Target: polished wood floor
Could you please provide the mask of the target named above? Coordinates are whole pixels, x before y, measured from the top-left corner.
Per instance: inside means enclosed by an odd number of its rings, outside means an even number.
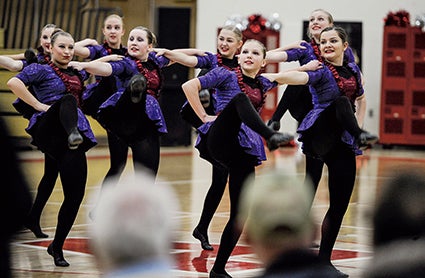
[[[29,230],[23,230],[17,235],[12,244],[12,266],[14,277],[101,277],[101,271],[97,268],[88,246],[87,229],[91,223],[87,216],[95,201],[101,181],[109,167],[108,149],[100,146],[88,151],[88,163],[89,171],[86,195],[75,223],[66,243],[64,253],[71,266],[66,268],[55,267],[52,258],[46,253],[46,247],[51,241],[55,231],[57,212],[62,200],[62,191],[59,181],[43,213],[41,223],[43,230],[51,236],[46,239],[37,239]],[[383,185],[396,171],[400,166],[412,166],[425,168],[425,149],[419,148],[395,147],[391,149],[384,149],[378,145],[366,151],[357,161],[358,168],[355,189],[333,252],[333,262],[339,269],[353,277],[360,277],[373,254],[370,241],[371,229],[369,213]],[[181,207],[179,215],[181,226],[175,248],[172,252],[175,261],[174,272],[176,277],[207,277],[214,260],[217,251],[203,251],[198,242],[191,235],[192,230],[198,220],[205,194],[210,184],[211,170],[210,165],[198,157],[198,152],[191,147],[162,147],[159,175],[160,179],[170,182],[178,195]],[[287,147],[268,154],[268,161],[256,169],[259,176],[265,168],[277,168],[294,175],[304,175],[304,158],[297,147]],[[227,266],[227,271],[234,277],[252,277],[261,272],[261,265],[244,240],[243,235]],[[43,156],[37,151],[22,151],[19,156],[34,195],[43,170]],[[229,203],[227,194],[225,195],[210,227],[210,240],[217,249],[222,229],[227,220]],[[327,174],[326,168],[313,205],[313,212],[319,225],[328,205]],[[125,170],[127,174],[132,172],[131,162]]]

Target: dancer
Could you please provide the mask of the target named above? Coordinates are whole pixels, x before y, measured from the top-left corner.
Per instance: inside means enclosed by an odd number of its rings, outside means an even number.
[[[28,50],[23,53],[10,55],[0,55],[0,67],[4,68],[10,71],[20,71],[31,62],[48,62],[50,59],[50,38],[52,33],[57,26],[54,24],[46,24],[42,29],[40,34],[39,43],[40,44],[37,48],[37,55],[32,50]]]
[[[122,38],[125,32],[122,17],[116,14],[112,14],[105,18],[102,30],[104,37],[104,43],[100,45],[94,39],[86,39],[76,43],[76,55],[93,60],[113,54],[124,55],[127,53],[127,48],[122,45]],[[96,83],[88,85],[83,97],[83,104],[84,112],[96,119],[99,108],[117,89],[117,81],[114,75],[101,77],[96,75]],[[119,177],[122,173],[126,165],[128,154],[128,147],[127,143],[121,140],[113,133],[106,129],[107,138],[110,157],[110,167],[102,183],[103,184],[107,183],[110,178]]]
[[[331,254],[345,213],[347,209],[354,185],[356,172],[355,155],[362,153],[357,147],[375,143],[379,138],[362,130],[358,125],[353,109],[355,100],[364,97],[360,71],[356,63],[344,63],[344,51],[348,46],[347,35],[341,27],[327,27],[322,32],[320,38],[320,47],[325,67],[313,72],[303,72],[295,71],[276,73],[264,73],[263,76],[280,84],[310,85],[313,103],[313,108],[305,117],[298,129],[303,151],[306,156],[310,156],[320,159],[327,165],[329,173],[329,184],[330,206],[322,224],[322,235],[319,252],[319,256],[331,263]],[[310,44],[305,44],[309,57],[315,58],[314,51]],[[299,50],[288,51],[288,57]],[[340,272],[341,277],[348,277],[345,273]]]
[[[304,118],[313,107],[312,100],[308,85],[288,85],[283,94],[274,113],[267,124],[275,130],[280,130],[280,121],[284,114],[289,111],[292,117],[300,124]],[[310,39],[310,43],[318,60],[322,61],[319,48],[320,42],[319,40],[321,32],[324,28],[334,26],[334,21],[333,17],[329,12],[322,9],[316,9],[310,13],[307,34]],[[312,156],[306,156],[306,176],[309,176],[315,189],[318,187],[323,171],[324,162]],[[291,46],[271,50],[267,52],[267,57],[268,62],[284,62],[288,60],[286,50],[290,50]],[[358,98],[356,101],[356,115],[359,126],[363,126],[364,117],[366,106],[366,98]],[[344,52],[344,60],[350,63],[355,62],[355,58],[349,45]],[[301,64],[307,61],[301,60]]]
[[[59,212],[55,236],[52,243],[48,247],[47,251],[53,257],[55,265],[63,267],[69,266],[63,255],[63,247],[65,240],[71,229],[76,217],[84,195],[87,176],[87,164],[85,152],[96,144],[96,142],[88,121],[80,109],[83,82],[88,76],[83,72],[79,72],[68,67],[74,53],[74,41],[71,35],[61,30],[52,33],[50,50],[51,54],[51,62],[43,65],[36,63],[24,68],[21,72],[7,82],[8,87],[22,100],[33,107],[36,111],[30,119],[29,124],[26,130],[31,135],[33,144],[44,153],[56,162],[56,166],[59,171],[64,194],[64,199]],[[31,87],[33,93],[26,88]]]
[[[230,217],[222,235],[216,260],[210,273],[210,277],[231,277],[225,270],[226,263],[240,236],[240,231],[235,230],[235,219],[238,209],[239,196],[243,183],[247,177],[255,172],[255,167],[266,159],[262,137],[266,139],[269,150],[276,150],[281,144],[286,144],[294,138],[289,135],[275,132],[265,125],[254,107],[260,107],[264,99],[264,94],[276,85],[257,75],[261,68],[265,63],[266,50],[263,44],[255,40],[248,40],[242,47],[239,57],[240,68],[235,71],[230,71],[222,67],[218,67],[210,71],[205,75],[190,80],[182,85],[183,90],[196,114],[204,124],[198,128],[199,134],[196,146],[200,152],[200,156],[214,165],[218,164],[227,169],[229,174],[229,190],[231,206]],[[217,103],[215,107],[216,116],[206,114],[205,110],[200,101],[198,94],[200,90],[207,88],[215,88]]]
[[[183,50],[183,53],[191,55],[180,55],[176,52],[182,52],[179,49],[163,53],[172,60],[190,67],[198,67],[202,68],[199,76],[203,75],[214,67],[223,67],[231,71],[235,71],[238,67],[238,63],[236,55],[239,51],[243,43],[242,38],[243,38],[241,30],[233,25],[227,25],[222,27],[217,37],[217,54],[208,53],[205,57],[203,51],[194,50]],[[205,197],[203,207],[199,221],[193,231],[192,235],[201,242],[201,247],[205,250],[214,250],[213,246],[210,244],[208,236],[208,228],[213,216],[219,205],[225,190],[226,185],[228,181],[228,172],[226,168],[218,164],[212,164],[212,179],[210,187]],[[202,121],[195,114],[187,102],[182,109],[182,117],[196,128],[202,125]],[[214,113],[215,95],[214,90],[202,90],[202,102],[204,107],[208,113]],[[199,55],[203,57],[198,59]]]
[[[28,216],[26,218],[24,226],[33,232],[37,238],[46,238],[49,236],[43,232],[40,226],[40,220],[43,209],[54,188],[59,172],[54,161],[46,154],[44,158],[45,163],[43,176],[37,188],[37,193],[33,204]],[[46,24],[42,29],[40,34],[38,51],[36,55],[31,49],[26,50],[25,53],[6,56],[0,56],[0,66],[12,71],[20,71],[25,67],[32,63],[47,63],[50,59],[50,38],[52,33],[57,26],[53,24]],[[36,112],[33,107],[18,99],[12,105],[22,114],[24,118],[30,119],[34,112]]]
[[[105,62],[97,60],[86,62],[73,62],[74,66],[99,76],[112,76],[117,78],[116,87],[117,91],[101,105],[95,117],[104,128],[117,137],[119,141],[125,143],[125,149],[119,150],[121,164],[116,169],[116,176],[124,168],[128,155],[128,146],[132,149],[134,169],[138,169],[141,166],[150,170],[155,176],[158,170],[160,157],[160,144],[159,139],[160,135],[167,132],[166,125],[158,100],[162,83],[161,68],[169,65],[170,61],[165,57],[156,57],[155,53],[151,51],[156,42],[156,36],[146,27],[138,26],[130,31],[127,44],[129,55],[115,61]]]

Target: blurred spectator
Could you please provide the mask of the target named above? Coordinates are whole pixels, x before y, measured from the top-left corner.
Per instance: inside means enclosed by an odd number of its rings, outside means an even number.
[[[373,242],[375,254],[369,266],[365,272],[364,277],[371,278],[385,277],[392,278],[410,277],[408,278],[425,277],[425,175],[422,169],[396,169],[397,175],[384,184],[383,190],[377,199],[373,213]]]
[[[3,224],[0,230],[0,277],[11,278],[10,263],[10,242],[16,232],[23,227],[24,222],[31,207],[32,202],[30,193],[27,182],[17,160],[16,149],[9,136],[8,130],[2,118],[0,116],[0,147],[1,159],[0,176],[3,178],[0,186],[0,218]]]
[[[94,213],[94,222],[90,230],[91,245],[100,269],[104,271],[105,277],[171,277],[172,260],[170,256],[173,238],[173,232],[177,229],[174,215],[178,209],[176,197],[168,184],[156,183],[153,176],[147,172],[138,172],[133,176],[122,177],[118,182],[118,186],[107,186],[103,189],[96,209]],[[118,181],[110,181],[115,183]]]
[[[284,174],[280,172],[270,172],[249,180],[242,194],[238,219],[241,224],[246,217],[245,229],[248,242],[265,266],[265,271],[261,277],[338,277],[338,272],[329,264],[318,257],[316,253],[309,248],[317,230],[310,214],[310,207],[313,197],[312,186],[302,179]]]

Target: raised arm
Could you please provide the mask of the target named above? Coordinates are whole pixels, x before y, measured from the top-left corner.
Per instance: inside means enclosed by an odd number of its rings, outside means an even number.
[[[217,116],[212,116],[207,114],[200,100],[199,96],[199,92],[201,88],[200,82],[198,78],[194,78],[182,84],[182,88],[184,92],[189,103],[195,112],[196,114],[202,121],[204,123],[215,120]]]
[[[48,110],[50,106],[42,103],[36,99],[34,95],[29,91],[24,83],[19,79],[15,77],[12,77],[7,83],[7,85],[16,96],[21,99],[26,103],[33,107],[35,110],[40,111],[46,111]]]

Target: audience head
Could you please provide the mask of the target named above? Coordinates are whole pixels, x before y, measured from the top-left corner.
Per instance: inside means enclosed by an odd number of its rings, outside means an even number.
[[[139,172],[132,176],[121,177],[117,184],[113,183],[102,190],[98,204],[94,213],[94,222],[90,229],[91,239],[90,243],[99,265],[104,271],[112,271],[140,264],[162,262],[171,263],[170,255],[173,238],[173,233],[178,227],[174,215],[178,209],[177,199],[169,184],[156,182],[154,177],[146,172]]]
[[[424,236],[425,230],[425,175],[422,169],[397,169],[391,172],[397,174],[389,179],[384,185],[383,189],[376,202],[373,214],[373,225],[374,229],[373,233],[374,255],[363,275],[364,278],[405,278],[403,277],[415,278],[424,277],[425,273],[425,240]]]
[[[395,240],[402,239],[415,239],[421,237],[425,234],[425,175],[422,169],[397,170],[398,174],[386,183],[376,203],[373,218],[374,233],[373,238],[375,246],[380,246]]]
[[[238,218],[240,225],[246,220],[245,228],[248,241],[263,262],[267,264],[272,260],[274,256],[287,250],[302,248],[307,248],[311,243],[314,238],[315,233],[315,229],[312,218],[310,214],[310,209],[313,196],[312,185],[300,178],[284,174],[280,170],[265,173],[254,178],[248,179],[241,196],[240,210]]]

